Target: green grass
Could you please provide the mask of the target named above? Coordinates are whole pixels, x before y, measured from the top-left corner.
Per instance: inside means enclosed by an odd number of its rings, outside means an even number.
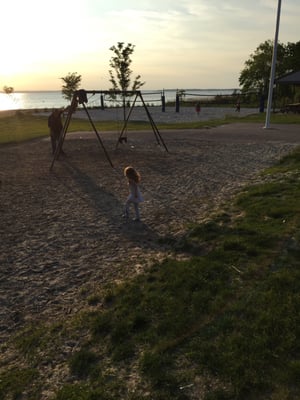
[[[13,143],[17,143],[42,137],[49,135],[46,116],[33,115],[19,111],[15,116],[0,117],[0,144]],[[222,124],[238,122],[265,122],[265,114],[257,114],[246,117],[228,117],[221,119],[206,121],[199,121],[187,123],[161,123],[157,125],[159,130],[170,129],[198,129],[217,126]],[[294,114],[284,115],[275,113],[272,117],[272,122],[277,124],[284,123],[291,124],[300,123],[300,115]],[[73,118],[69,124],[68,132],[77,131],[91,131],[92,127],[87,120],[81,120]],[[122,124],[117,121],[103,121],[99,122],[95,122],[95,126],[100,131],[118,131],[122,128]],[[129,121],[128,126],[128,130],[146,130],[152,128],[148,122],[134,121]]]
[[[273,112],[271,115],[270,122],[276,124],[299,124],[300,122],[300,114],[285,114],[277,113],[273,114]],[[233,122],[237,122],[260,123],[264,124],[265,123],[266,115],[265,113],[256,113],[258,114],[253,114],[245,117],[241,117],[235,118],[237,117],[227,118],[227,119],[230,123]]]
[[[12,394],[31,393],[30,399],[38,398],[43,381],[38,377],[45,360],[69,368],[68,380],[63,380],[53,400],[85,399],[166,400],[186,400],[196,398],[207,400],[291,400],[300,398],[300,182],[300,148],[264,172],[264,183],[247,187],[236,197],[235,201],[205,223],[193,226],[181,240],[167,240],[174,243],[174,252],[185,253],[185,258],[181,262],[172,257],[152,266],[144,273],[122,284],[98,289],[96,293],[86,293],[87,311],[54,326],[30,328],[12,340],[22,367],[17,371],[23,378],[16,389],[17,369],[10,369],[0,374],[0,398],[12,398]],[[67,355],[63,362],[57,355],[64,342],[77,341],[76,350]]]
[[[40,390],[31,389],[33,386],[37,387],[36,383],[38,379],[38,374],[37,369],[33,368],[27,368],[13,367],[11,368],[7,368],[0,376],[0,399],[22,399],[22,394],[26,391],[28,394],[30,399],[35,400],[39,399],[37,392]]]

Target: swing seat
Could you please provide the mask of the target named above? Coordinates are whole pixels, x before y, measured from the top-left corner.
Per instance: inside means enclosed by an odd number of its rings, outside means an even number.
[[[127,137],[120,137],[119,139],[119,143],[123,144],[121,143],[127,143]]]

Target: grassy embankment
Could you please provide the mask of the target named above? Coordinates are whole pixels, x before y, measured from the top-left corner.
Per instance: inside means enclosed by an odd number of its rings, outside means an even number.
[[[11,143],[18,143],[24,141],[47,136],[49,135],[46,116],[33,116],[29,113],[18,112],[13,116],[0,116],[0,144]],[[157,124],[158,129],[192,129],[213,127],[221,124],[239,122],[259,122],[264,124],[265,120],[265,114],[256,114],[248,117],[227,117],[223,119],[207,121],[199,121],[188,123],[173,123]],[[81,120],[73,118],[69,124],[68,132],[77,131],[93,131],[90,123],[86,120]],[[98,131],[120,131],[122,127],[121,121],[103,121],[94,123]],[[272,116],[271,122],[276,124],[285,123],[300,123],[300,114],[294,114],[286,115],[276,114]],[[129,121],[128,126],[128,130],[140,130],[151,129],[149,122],[139,122]]]
[[[206,223],[191,227],[187,234],[177,242],[170,237],[163,239],[173,246],[175,253],[185,253],[186,257],[181,262],[171,258],[149,268],[146,272],[123,284],[107,287],[100,287],[93,294],[82,289],[82,295],[86,300],[86,310],[76,317],[37,326],[30,326],[13,338],[10,345],[16,354],[1,365],[0,380],[0,399],[21,398],[25,392],[25,399],[40,399],[45,383],[42,372],[46,367],[65,372],[56,374],[61,381],[53,399],[58,400],[140,400],[144,399],[173,400],[203,399],[208,400],[291,400],[300,398],[300,185],[299,177],[300,162],[300,148],[262,174],[262,183],[245,188],[230,205],[226,205]],[[70,348],[70,343],[77,343],[77,351],[62,353],[61,349]]]

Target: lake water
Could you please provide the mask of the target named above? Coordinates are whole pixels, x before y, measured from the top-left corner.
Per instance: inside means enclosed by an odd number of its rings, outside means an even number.
[[[0,92],[0,110],[11,110],[34,109],[48,109],[65,107],[71,103],[63,98],[61,91],[25,91],[23,92],[15,92],[11,94]],[[185,100],[200,100],[206,98],[211,98],[217,95],[231,95],[236,89],[185,89]],[[168,89],[166,90],[147,90],[141,91],[145,103],[149,105],[160,105],[162,93],[164,92],[166,102],[171,101],[175,101],[176,97],[176,89]],[[100,106],[101,102],[99,93],[97,94],[88,93],[88,106],[95,107]],[[108,95],[104,94],[104,104],[109,107],[118,105],[120,102],[111,100]],[[135,103],[139,106],[140,100]]]

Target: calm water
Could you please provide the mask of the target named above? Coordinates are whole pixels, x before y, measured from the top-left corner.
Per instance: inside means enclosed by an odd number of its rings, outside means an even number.
[[[63,98],[61,91],[30,91],[26,92],[17,92],[10,94],[0,93],[0,110],[34,109],[47,109],[58,108],[67,106],[70,102]],[[218,95],[231,95],[235,89],[185,89],[185,100],[194,99],[198,99],[209,98]],[[162,90],[144,90],[146,91],[141,91],[145,102],[151,105],[161,105],[161,100]],[[88,94],[88,106],[100,106],[100,94]],[[176,95],[176,90],[169,89],[164,91],[166,101],[175,101]],[[104,97],[104,102],[106,106],[116,106],[119,101],[112,101],[106,94]]]

